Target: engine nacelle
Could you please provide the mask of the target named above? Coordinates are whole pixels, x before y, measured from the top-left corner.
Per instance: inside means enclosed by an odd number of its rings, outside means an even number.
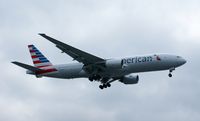
[[[119,81],[125,84],[137,84],[139,80],[139,76],[138,75],[134,76],[130,75],[126,75],[128,76],[125,76],[121,79]]]
[[[106,63],[106,68],[113,69],[121,69],[122,67],[122,60],[107,60]]]

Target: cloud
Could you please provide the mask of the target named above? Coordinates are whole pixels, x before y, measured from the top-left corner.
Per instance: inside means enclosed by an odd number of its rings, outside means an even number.
[[[56,1],[39,0],[31,1],[20,0],[18,1],[2,1],[0,3],[0,13],[1,17],[0,28],[0,63],[2,69],[0,79],[0,120],[9,121],[14,120],[19,121],[32,120],[36,121],[49,120],[58,120],[62,121],[67,120],[111,120],[125,120],[130,121],[135,120],[144,121],[148,120],[185,121],[189,120],[194,121],[198,121],[200,118],[199,114],[200,110],[199,104],[199,70],[198,65],[200,58],[198,55],[200,42],[199,29],[199,23],[200,19],[199,14],[199,1],[195,0],[187,1],[173,0],[163,1],[155,0],[151,1],[145,0],[141,1],[135,0],[107,0],[99,1],[83,0],[66,1],[62,0]],[[72,58],[62,53],[49,42],[37,35],[41,31],[58,39],[88,52],[104,58],[110,58],[128,56],[151,53],[170,53],[180,55],[186,58],[188,63],[174,72],[174,78],[170,79],[167,77],[168,71],[160,72],[140,73],[140,83],[136,85],[127,86],[117,82],[112,83],[112,88],[102,91],[98,89],[99,83],[91,83],[86,79],[63,80],[46,78],[38,79],[33,76],[26,75],[24,70],[10,63],[11,61],[17,60],[31,65],[31,61],[27,47],[28,44],[34,44],[55,64],[71,62]]]

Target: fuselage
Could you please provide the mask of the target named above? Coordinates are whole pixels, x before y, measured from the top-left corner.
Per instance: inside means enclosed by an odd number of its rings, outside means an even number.
[[[104,71],[100,72],[99,74],[102,76],[107,77],[105,76],[112,77],[119,77],[133,73],[144,72],[157,71],[174,69],[186,63],[186,60],[179,56],[166,54],[149,54],[151,55],[138,56],[125,58],[119,59],[109,59],[105,61],[108,61],[108,65],[106,65]],[[42,77],[42,76],[58,78],[66,79],[77,78],[87,78],[90,76],[84,69],[84,65],[81,63],[69,63],[71,64],[54,65],[54,69],[55,68],[58,70],[56,71],[51,73],[47,73],[39,75],[37,75]],[[34,74],[29,71],[26,73],[30,74]]]

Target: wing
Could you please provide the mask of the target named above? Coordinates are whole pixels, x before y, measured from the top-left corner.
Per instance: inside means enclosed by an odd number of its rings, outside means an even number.
[[[101,58],[88,53],[73,47],[69,45],[59,41],[55,39],[44,34],[38,34],[40,35],[53,43],[61,50],[73,58],[73,59],[78,61],[79,62],[83,63],[85,65],[94,64],[100,62],[105,61],[105,60]]]

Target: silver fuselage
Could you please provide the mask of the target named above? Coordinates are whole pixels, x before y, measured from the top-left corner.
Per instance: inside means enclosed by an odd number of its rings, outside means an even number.
[[[122,65],[121,68],[107,68],[103,71],[99,73],[101,76],[106,77],[118,77],[126,75],[133,73],[146,72],[155,71],[168,70],[172,68],[176,68],[186,63],[186,60],[179,56],[166,54],[154,54],[156,55],[150,54],[152,55],[138,56],[128,58],[118,59],[113,59],[116,60],[122,61]],[[79,78],[87,78],[90,76],[83,68],[84,65],[80,63],[69,63],[71,64],[54,65],[53,67],[57,69],[58,71],[46,74],[40,75],[38,76],[40,77],[44,76],[49,77],[60,78],[64,79]],[[34,74],[29,71],[26,73],[30,74]]]

